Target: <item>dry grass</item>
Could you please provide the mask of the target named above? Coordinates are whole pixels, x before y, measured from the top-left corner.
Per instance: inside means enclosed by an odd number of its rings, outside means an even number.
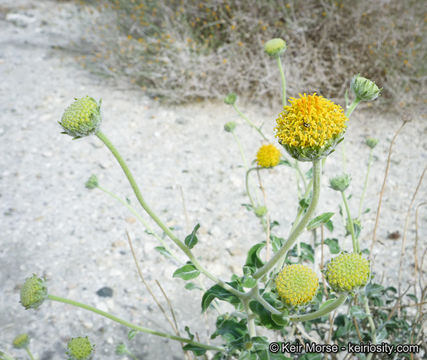
[[[159,97],[168,102],[178,103],[201,98],[222,98],[232,90],[252,102],[268,104],[280,101],[280,80],[275,62],[263,53],[263,43],[276,36],[286,40],[288,48],[283,57],[288,83],[288,95],[294,96],[301,92],[318,92],[330,98],[342,97],[352,76],[358,73],[375,81],[384,89],[382,102],[409,103],[421,101],[417,96],[426,82],[426,41],[427,15],[422,1],[380,0],[376,1],[278,0],[240,0],[210,1],[138,0],[80,1],[84,9],[93,14],[90,29],[91,54],[82,61],[91,69],[120,81],[126,80],[140,87],[149,95]]]

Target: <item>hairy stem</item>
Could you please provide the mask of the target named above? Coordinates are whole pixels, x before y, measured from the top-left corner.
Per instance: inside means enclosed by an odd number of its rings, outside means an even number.
[[[282,106],[285,107],[287,102],[286,89],[286,80],[285,75],[283,69],[282,63],[280,57],[281,56],[277,56],[277,63],[279,70],[281,78],[282,88]]]
[[[243,295],[243,293],[235,289],[221,280],[217,278],[200,264],[190,250],[160,219],[146,203],[134,178],[126,163],[118,151],[106,136],[99,130],[96,135],[107,147],[112,153],[119,163],[127,178],[141,206],[156,223],[166,234],[187,256],[198,270],[214,282],[216,283],[233,294],[239,297]]]
[[[232,106],[234,106],[233,107],[240,117],[241,117],[253,128],[262,136],[265,141],[269,142],[269,139],[265,136],[260,127],[257,127],[247,116],[246,117],[234,103]]]
[[[103,311],[89,305],[84,304],[76,301],[64,298],[53,295],[48,295],[47,299],[72,305],[92,312],[105,317],[120,324],[137,331],[146,333],[178,341],[183,343],[187,343],[209,350],[222,351],[226,350],[224,348],[218,347],[197,342],[190,339],[181,337],[166,333],[161,332],[140,326],[134,324]]]
[[[268,262],[253,275],[256,280],[262,277],[270,271],[277,263],[282,261],[287,252],[292,246],[303,231],[305,227],[313,215],[315,211],[319,199],[320,189],[320,163],[318,159],[313,162],[313,193],[312,197],[311,202],[306,212],[301,220],[291,233],[288,239],[284,245],[275,254]]]
[[[27,353],[31,360],[35,360],[35,359],[28,346],[26,346],[25,349]]]
[[[315,319],[328,314],[343,304],[347,298],[347,294],[342,294],[332,302],[328,304],[322,308],[314,312],[308,314],[292,316],[291,315],[290,320],[295,322],[302,321],[307,321]]]
[[[358,214],[358,218],[360,218],[362,210],[364,199],[366,193],[368,181],[370,170],[372,163],[373,153],[373,149],[370,149],[369,157],[368,162],[367,170],[364,182],[364,184],[360,200]]]

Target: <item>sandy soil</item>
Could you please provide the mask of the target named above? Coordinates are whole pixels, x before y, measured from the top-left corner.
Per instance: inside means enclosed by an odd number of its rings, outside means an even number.
[[[76,65],[73,53],[57,49],[69,47],[69,42],[81,37],[80,18],[75,4],[49,1],[3,0],[0,7],[0,164],[0,347],[22,357],[10,344],[18,333],[29,332],[33,339],[30,347],[41,360],[63,359],[66,343],[71,337],[86,335],[96,344],[97,359],[118,359],[113,350],[119,342],[127,342],[139,359],[182,359],[183,355],[177,343],[141,333],[129,342],[124,327],[92,314],[63,304],[47,302],[38,311],[25,311],[19,303],[19,285],[32,273],[45,276],[51,293],[90,304],[142,325],[167,332],[171,330],[138,277],[126,240],[126,229],[131,233],[144,276],[166,308],[166,303],[155,283],[159,279],[173,304],[182,335],[187,324],[205,342],[209,337],[208,327],[213,328],[216,314],[200,315],[201,292],[184,290],[184,281],[171,278],[178,264],[166,259],[153,249],[159,245],[125,208],[98,190],[90,191],[83,185],[91,174],[97,174],[102,186],[137,204],[129,186],[111,155],[95,136],[74,141],[62,134],[57,122],[74,97],[89,95],[103,100],[103,130],[119,148],[132,169],[147,201],[158,214],[184,238],[197,222],[201,224],[199,243],[194,250],[198,258],[216,275],[228,280],[232,271],[240,273],[247,249],[264,238],[260,223],[240,204],[248,202],[244,192],[244,170],[237,146],[231,135],[223,131],[223,124],[231,120],[238,121],[237,131],[249,159],[253,159],[261,143],[257,135],[227,106],[220,102],[208,102],[177,107],[165,107],[145,97],[141,92],[107,85]],[[427,159],[427,126],[425,112],[412,114],[413,121],[405,126],[395,144],[377,235],[374,270],[385,285],[396,286],[402,238],[389,239],[390,233],[403,230],[407,209]],[[369,150],[363,143],[367,136],[379,138],[365,204],[372,211],[363,216],[362,245],[370,247],[380,187],[382,183],[390,140],[402,121],[392,113],[380,114],[363,105],[352,117],[346,138],[348,169],[352,177],[350,206],[357,211]],[[270,214],[281,224],[274,232],[285,237],[295,214],[296,182],[292,170],[285,166],[262,173]],[[338,194],[327,187],[328,178],[342,172],[341,152],[337,151],[327,161],[318,213],[325,211],[337,212]],[[415,224],[412,210],[406,241],[403,271],[403,289],[413,282]],[[264,131],[272,138],[274,121],[280,109],[263,109],[241,105],[255,123],[265,122]],[[419,208],[419,255],[425,250],[427,215],[425,208]],[[336,234],[345,249],[350,249],[350,239],[345,237],[340,217],[335,215]],[[427,198],[427,184],[425,180],[418,192],[414,208]],[[95,293],[104,286],[113,288],[113,297],[100,297]],[[206,287],[212,284],[206,279],[202,279]],[[186,217],[180,188],[185,199]],[[186,259],[177,251],[182,262]]]

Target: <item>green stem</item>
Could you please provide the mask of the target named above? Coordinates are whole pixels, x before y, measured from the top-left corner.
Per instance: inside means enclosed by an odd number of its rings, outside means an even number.
[[[376,329],[371,312],[370,313],[369,302],[367,296],[363,295],[364,301],[364,305],[365,311],[368,316],[368,320],[371,330],[371,335],[372,343],[375,344],[377,343],[376,338]]]
[[[255,279],[259,279],[267,273],[274,267],[276,263],[281,262],[286,255],[287,251],[290,249],[304,229],[308,222],[311,218],[315,211],[318,202],[320,191],[320,163],[318,159],[313,162],[313,193],[311,201],[309,206],[306,212],[301,220],[295,228],[291,233],[287,241],[264,266],[257,271],[253,276]]]
[[[139,214],[128,202],[120,198],[120,197],[106,189],[98,185],[97,188],[113,198],[118,201],[123,205],[136,217],[139,222],[143,224],[146,229],[150,232],[150,234],[154,236],[170,254],[172,258],[180,264],[183,262],[177,258],[173,253],[173,251],[167,244],[150,226]]]
[[[279,315],[283,314],[280,311],[275,308],[264,299],[261,294],[260,295],[258,291],[257,290],[254,294],[253,298],[261,304],[264,308],[265,309],[273,314]]]
[[[239,115],[241,117],[253,128],[262,136],[265,141],[269,142],[269,140],[264,134],[260,128],[261,127],[257,127],[252,121],[251,122],[247,116],[246,116],[240,111],[234,103],[233,106],[233,107],[235,110]]]
[[[235,289],[221,280],[217,278],[201,265],[194,256],[189,248],[180,240],[176,236],[158,217],[150,208],[143,198],[139,188],[133,176],[126,163],[118,151],[106,136],[99,130],[96,135],[107,147],[112,153],[119,163],[127,178],[141,206],[156,223],[166,234],[187,256],[198,270],[214,282],[238,297],[242,297],[243,293]]]
[[[299,164],[298,160],[295,160],[294,168],[295,168],[297,172],[303,183],[304,187],[304,191],[306,191],[307,187],[307,183],[304,175],[301,170],[299,166]]]
[[[166,338],[177,341],[194,345],[209,350],[221,351],[222,353],[226,349],[219,347],[213,346],[197,342],[190,339],[181,337],[166,333],[161,332],[140,326],[134,324],[103,311],[91,306],[72,300],[64,298],[49,294],[47,298],[50,300],[72,305],[92,312],[105,317],[120,324],[137,331],[146,333]]]
[[[359,205],[358,218],[360,218],[365,195],[366,193],[368,181],[371,165],[372,165],[373,149],[371,149],[369,155],[367,171],[365,178],[364,185],[360,201]]]
[[[353,220],[351,216],[350,210],[348,204],[344,191],[341,191],[342,199],[344,203],[346,211],[347,216],[347,220],[350,227],[350,231],[352,239],[353,251],[353,252],[358,253],[360,253],[360,249],[359,242],[355,235],[354,228]]]
[[[281,56],[277,56],[277,62],[281,78],[282,86],[282,103],[283,107],[285,107],[287,102],[286,91],[286,82],[285,75],[283,69],[282,63],[280,57]]]
[[[345,114],[348,119],[350,117],[352,113],[360,102],[361,101],[360,99],[356,97],[347,109]]]
[[[233,130],[232,133],[233,137],[237,144],[243,161],[246,170],[247,169],[249,168],[249,165],[243,149],[243,148],[239,139]]]
[[[250,201],[254,211],[255,211],[256,205],[250,193],[249,180],[249,176],[250,172],[251,172],[258,169],[257,167],[252,167],[254,168],[251,168],[246,171],[245,182],[246,192]]]
[[[35,359],[28,346],[26,346],[25,349],[27,353],[31,360],[35,360]]]
[[[255,317],[251,309],[250,310],[249,304],[250,300],[248,299],[244,299],[242,302],[244,306],[246,314],[247,314],[248,328],[250,337],[252,337],[256,336],[255,319]]]
[[[314,312],[308,314],[292,316],[291,315],[290,320],[295,322],[302,321],[307,321],[315,319],[328,314],[343,304],[347,298],[347,294],[342,294],[332,302],[328,304],[320,309]]]

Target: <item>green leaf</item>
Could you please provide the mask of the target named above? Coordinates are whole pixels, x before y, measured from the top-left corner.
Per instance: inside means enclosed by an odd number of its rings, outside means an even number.
[[[356,306],[352,306],[350,310],[351,315],[358,319],[363,319],[367,317],[367,315],[360,307]]]
[[[207,349],[191,344],[185,344],[187,345],[183,346],[183,349],[187,351],[192,351],[196,356],[200,356],[205,354],[207,350]]]
[[[270,236],[273,252],[277,252],[282,246],[285,240],[282,238],[278,237],[274,235],[272,235]]]
[[[310,203],[309,204],[309,199],[303,198],[299,201],[299,206],[303,209],[307,209]]]
[[[252,311],[259,316],[259,321],[262,325],[268,329],[281,329],[284,327],[283,326],[276,324],[272,319],[272,314],[263,307],[260,303],[256,301],[251,301],[253,302],[250,302],[249,306]]]
[[[307,230],[313,230],[313,229],[318,227],[322,224],[326,223],[334,214],[333,212],[326,212],[316,217],[309,222],[307,226]]]
[[[366,296],[371,297],[379,297],[381,296],[384,289],[384,288],[382,285],[374,283],[368,283],[365,288],[365,290]]]
[[[279,165],[285,165],[291,167],[293,167],[290,162],[286,159],[284,159],[282,158],[279,162],[278,166]]]
[[[412,300],[417,303],[418,301],[417,296],[413,294],[407,294],[407,298],[408,297]]]
[[[275,324],[282,327],[287,326],[289,322],[288,314],[286,313],[282,314],[273,314],[272,313],[271,318]]]
[[[203,294],[201,306],[202,308],[202,312],[206,311],[206,310],[214,299],[217,298],[221,300],[226,301],[234,305],[240,304],[240,300],[234,295],[229,292],[218,285],[214,285]]]
[[[257,283],[257,282],[252,276],[248,275],[249,276],[244,276],[241,283],[243,287],[248,288],[253,288]]]
[[[188,290],[193,290],[195,289],[202,290],[202,288],[195,284],[191,282],[190,282],[186,284],[185,284],[184,288]]]
[[[337,254],[340,252],[340,248],[339,244],[338,239],[334,238],[328,238],[324,240],[324,242],[328,247],[331,254]]]
[[[225,315],[221,315],[217,317],[216,326],[216,331],[211,335],[211,339],[215,339],[216,337],[220,336],[228,343],[238,340],[242,340],[247,333],[247,328],[246,319],[239,320],[234,316]]]
[[[377,343],[381,343],[385,340],[386,340],[388,335],[387,331],[385,327],[378,329],[376,333],[376,339]]]
[[[325,222],[324,225],[326,228],[327,229],[331,232],[333,232],[334,228],[333,222],[330,220],[329,220]]]
[[[335,299],[337,298],[332,298],[334,299],[329,299],[325,301],[325,302],[320,305],[319,310],[323,309],[324,308],[330,304],[331,303],[337,300]]]
[[[134,330],[130,330],[128,334],[128,339],[131,340],[135,337],[138,332],[139,331]]]
[[[171,257],[171,253],[163,247],[161,246],[156,246],[158,247],[153,248],[161,254],[165,256],[165,257],[169,257],[169,258]]]
[[[188,326],[185,326],[185,330],[188,335],[188,336],[192,341],[194,338],[194,334],[192,334]]]
[[[173,277],[178,277],[183,279],[184,280],[188,280],[196,278],[200,273],[200,271],[196,269],[194,265],[191,263],[187,263],[187,264],[179,268],[174,272]]]
[[[196,233],[200,227],[200,224],[197,224],[194,228],[191,234],[186,237],[185,239],[185,243],[188,248],[191,249],[197,244],[198,240]]]
[[[264,243],[259,243],[253,246],[252,246],[248,253],[245,265],[248,266],[254,266],[257,268],[263,267],[263,263],[264,264],[259,255],[260,252],[265,245]]]

